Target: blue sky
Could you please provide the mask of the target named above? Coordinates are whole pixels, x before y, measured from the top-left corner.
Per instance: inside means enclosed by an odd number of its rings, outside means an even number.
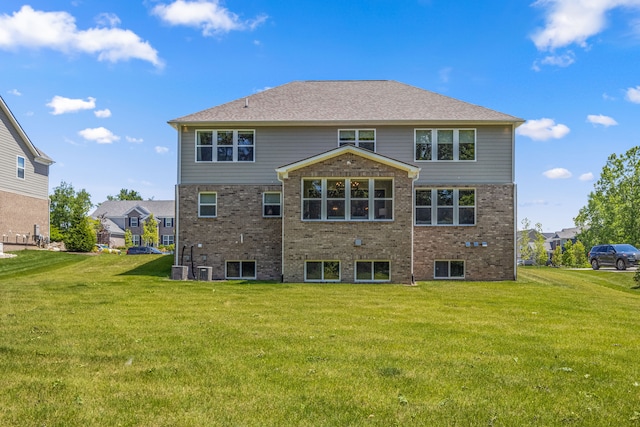
[[[640,142],[640,0],[543,0],[524,2],[510,0],[464,1],[436,0],[303,1],[281,0],[37,0],[29,1],[3,0],[0,4],[0,93],[33,142],[57,162],[51,169],[51,189],[65,181],[90,193],[94,204],[126,187],[156,200],[173,198],[176,179],[176,133],[166,121],[295,80],[320,79],[392,79],[526,119],[516,138],[516,175],[519,219],[526,217],[534,224],[540,222],[546,232],[572,226],[610,153],[623,153]]]

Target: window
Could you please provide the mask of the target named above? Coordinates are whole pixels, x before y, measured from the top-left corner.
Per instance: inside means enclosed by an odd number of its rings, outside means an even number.
[[[226,267],[225,278],[230,279],[256,279],[256,261],[226,261]]]
[[[199,193],[199,197],[198,214],[199,217],[217,217],[217,193],[213,192],[208,193]]]
[[[139,246],[141,241],[140,236],[135,234],[133,235],[132,236],[132,244],[135,246]]]
[[[172,235],[162,235],[161,238],[162,236],[161,242],[162,240],[162,245],[170,245],[174,244],[174,236]]]
[[[255,138],[255,131],[251,130],[196,130],[196,162],[254,162]]]
[[[476,161],[476,129],[415,129],[415,161]]]
[[[302,200],[302,220],[323,220],[327,221],[342,220],[352,220],[356,221],[393,220],[393,181],[389,179],[351,178],[328,178],[326,179],[303,179],[302,188],[303,195]]]
[[[435,261],[434,278],[439,279],[465,278],[465,265],[464,261],[460,260],[448,260],[444,261]]]
[[[372,151],[375,151],[375,129],[365,129],[361,130],[355,129],[349,130],[339,130],[339,146],[348,145],[352,145]]]
[[[381,282],[390,280],[390,263],[387,261],[356,261],[355,276],[355,281]]]
[[[18,155],[17,160],[17,178],[21,179],[25,179],[25,158]]]
[[[305,261],[305,281],[311,282],[332,281],[340,281],[340,261]]]
[[[263,217],[281,217],[281,192],[264,192],[263,195]]]
[[[415,225],[462,225],[468,226],[476,224],[475,189],[415,189]]]
[[[167,228],[172,228],[174,225],[174,218],[165,218],[163,219],[164,227]]]
[[[137,217],[130,217],[129,220],[129,226],[132,227],[138,227],[139,225],[139,218]]]

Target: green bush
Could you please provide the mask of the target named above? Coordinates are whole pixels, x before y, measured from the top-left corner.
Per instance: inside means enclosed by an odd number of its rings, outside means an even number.
[[[50,240],[54,242],[59,242],[64,240],[64,235],[62,232],[59,228],[52,224],[50,227]]]
[[[97,241],[97,237],[93,225],[88,218],[85,218],[69,229],[65,234],[64,242],[67,250],[73,252],[88,252],[92,251]]]

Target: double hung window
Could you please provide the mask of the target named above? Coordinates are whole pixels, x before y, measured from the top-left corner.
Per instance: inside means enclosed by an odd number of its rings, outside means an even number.
[[[25,158],[18,155],[17,160],[17,178],[21,179],[25,179]]]
[[[196,162],[253,162],[255,159],[255,130],[196,130]]]
[[[369,221],[393,219],[393,181],[389,179],[355,178],[329,178],[323,179],[316,178],[312,179],[303,179],[302,186],[303,195],[302,200],[302,220],[320,220],[329,221],[338,220]]]
[[[305,281],[312,282],[327,282],[334,281],[332,282],[340,281],[340,261],[305,261]]]
[[[162,245],[170,245],[174,244],[174,236],[172,235],[162,235]]]
[[[415,161],[472,161],[476,160],[476,129],[415,129]]]
[[[466,226],[475,225],[475,215],[476,211],[475,194],[475,189],[419,189],[415,189],[415,225],[464,225]]]
[[[375,129],[344,129],[339,131],[339,146],[348,145],[352,145],[372,151],[375,151]]]
[[[217,193],[213,192],[205,192],[199,193],[198,214],[199,217],[209,217],[213,218],[217,217]]]
[[[225,278],[230,279],[256,279],[256,261],[226,261],[226,267]]]
[[[163,220],[164,226],[165,228],[169,228],[173,227],[174,222],[174,218],[164,218]]]
[[[132,244],[135,246],[139,246],[141,242],[140,235],[138,235],[134,234],[133,236],[132,234]]]
[[[129,220],[129,226],[133,228],[134,227],[139,227],[139,218],[137,217],[130,217]]]
[[[281,217],[281,192],[264,192],[263,195],[263,217]]]
[[[358,281],[377,282],[390,281],[390,265],[389,261],[356,261],[355,266],[355,280]]]

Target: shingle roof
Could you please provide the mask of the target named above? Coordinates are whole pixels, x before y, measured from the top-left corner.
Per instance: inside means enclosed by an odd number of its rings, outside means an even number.
[[[123,217],[127,213],[136,207],[140,207],[153,214],[155,218],[162,217],[175,217],[175,201],[171,200],[149,200],[145,201],[127,200],[123,201],[113,200],[107,200],[99,205],[95,211],[90,215],[94,218],[104,215],[107,217]]]
[[[427,121],[440,122],[481,122],[522,123],[522,119],[395,81],[383,80],[369,81],[295,81],[192,114],[169,121],[171,125],[200,124],[216,122],[243,123],[277,122],[290,123],[345,122],[423,122]]]

